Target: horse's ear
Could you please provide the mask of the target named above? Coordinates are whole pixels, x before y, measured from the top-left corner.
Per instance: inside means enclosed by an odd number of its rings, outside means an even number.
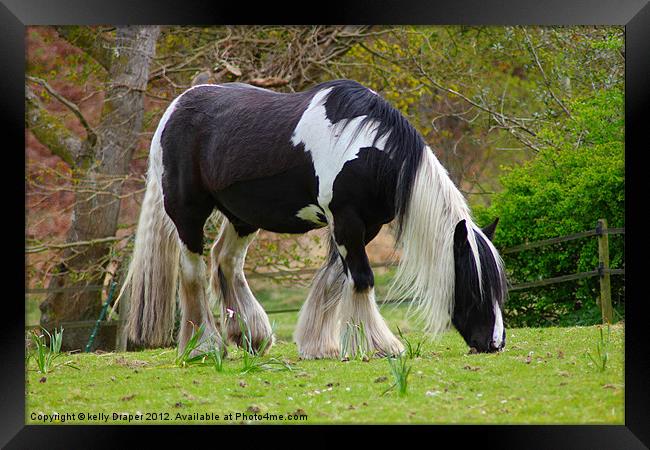
[[[460,250],[464,245],[467,241],[467,231],[466,220],[464,219],[457,223],[455,228],[454,235],[454,249]]]
[[[494,222],[484,228],[482,228],[483,233],[487,236],[490,241],[492,241],[494,236],[496,227],[499,221],[499,220],[498,216],[494,221]]]

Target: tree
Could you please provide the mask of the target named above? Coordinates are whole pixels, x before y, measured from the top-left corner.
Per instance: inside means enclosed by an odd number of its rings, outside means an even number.
[[[483,224],[493,217],[501,217],[494,244],[502,248],[594,229],[599,218],[606,218],[609,227],[625,227],[624,96],[622,87],[598,91],[588,96],[567,102],[573,118],[562,130],[551,127],[539,130],[555,147],[543,149],[532,159],[521,166],[508,169],[501,178],[504,190],[495,195],[490,208],[480,208],[476,211]],[[572,324],[590,325],[601,321],[601,312],[597,304],[599,296],[599,283],[597,277],[584,280],[569,282],[512,292],[503,312],[511,326],[565,325]],[[503,256],[512,284],[595,270],[598,266],[598,244],[595,238],[585,238]],[[609,250],[610,268],[624,268],[624,240],[619,236],[610,236]],[[617,313],[623,313],[624,300],[624,278],[612,276],[612,297]]]
[[[420,131],[459,187],[466,193],[491,195],[502,188],[497,182],[500,164],[517,164],[534,157],[541,149],[557,145],[540,130],[555,127],[560,128],[566,120],[571,120],[570,100],[603,88],[608,89],[622,83],[624,70],[623,31],[622,27],[528,27],[412,26],[408,27],[382,27],[352,48],[339,65],[348,76],[362,80],[400,109]]]
[[[26,124],[36,137],[69,164],[77,188],[72,223],[67,236],[63,257],[51,279],[48,288],[57,289],[49,294],[41,306],[41,325],[49,329],[64,321],[96,319],[101,308],[100,291],[83,287],[102,284],[110,254],[110,244],[117,230],[122,182],[129,171],[130,161],[142,128],[144,108],[144,94],[149,79],[150,63],[154,55],[159,30],[157,26],[125,26],[116,28],[114,32],[104,33],[81,27],[63,27],[58,29],[60,35],[82,49],[107,71],[107,78],[101,118],[96,126],[92,126],[75,105],[40,78],[29,77],[26,92],[27,107]],[[64,126],[60,119],[45,109],[34,90],[35,84],[41,87],[73,112],[85,129],[85,137],[80,137]],[[76,337],[68,331],[65,344],[67,348],[78,348],[85,344],[86,335]]]

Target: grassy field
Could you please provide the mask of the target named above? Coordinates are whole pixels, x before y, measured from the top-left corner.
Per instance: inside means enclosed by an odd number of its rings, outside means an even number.
[[[269,315],[276,326],[277,343],[263,359],[273,358],[289,366],[274,365],[262,370],[242,373],[243,352],[231,347],[222,372],[207,364],[181,367],[175,364],[176,349],[161,349],[127,353],[83,354],[63,355],[58,361],[72,363],[76,368],[60,366],[46,374],[39,373],[33,358],[28,361],[26,392],[26,422],[30,424],[50,423],[54,414],[54,423],[96,424],[101,423],[171,424],[230,423],[389,423],[604,424],[624,424],[624,327],[620,323],[612,326],[607,340],[608,358],[605,369],[600,371],[586,353],[594,355],[601,336],[598,327],[508,329],[507,347],[502,353],[472,355],[458,333],[452,330],[437,341],[427,341],[406,317],[404,306],[384,305],[381,310],[394,331],[398,325],[410,343],[424,342],[422,356],[406,361],[410,368],[405,395],[399,395],[397,389],[390,389],[393,379],[387,359],[339,361],[301,361],[290,338],[298,315],[294,312]],[[304,287],[280,288],[269,282],[258,282],[253,288],[268,311],[296,306],[304,297]],[[379,273],[378,277],[381,292],[383,274]]]

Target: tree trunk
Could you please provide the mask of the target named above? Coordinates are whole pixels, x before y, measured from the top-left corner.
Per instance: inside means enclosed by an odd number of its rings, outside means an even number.
[[[144,95],[147,85],[150,61],[154,55],[156,41],[159,34],[159,27],[127,26],[118,28],[109,69],[109,81],[106,91],[101,120],[96,130],[97,140],[94,144],[88,140],[84,142],[83,150],[75,156],[73,174],[78,186],[73,213],[72,224],[67,236],[67,242],[89,241],[115,236],[120,208],[120,196],[123,177],[128,174],[131,158],[141,132],[144,109]],[[105,270],[111,255],[111,243],[101,243],[93,245],[77,246],[67,249],[57,272],[50,281],[49,288],[72,288],[76,290],[50,293],[41,305],[41,326],[51,329],[66,321],[93,320],[98,318],[102,305],[101,291],[91,287],[101,285],[106,274]],[[85,348],[91,329],[70,328],[64,333],[63,345],[66,350]],[[100,333],[95,342],[95,348],[112,348],[115,342]],[[92,288],[77,291],[87,286]]]

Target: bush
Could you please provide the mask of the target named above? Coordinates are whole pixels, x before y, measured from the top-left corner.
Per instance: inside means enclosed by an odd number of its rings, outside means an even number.
[[[518,167],[509,168],[501,179],[504,190],[495,195],[489,208],[475,208],[478,223],[487,224],[495,217],[501,217],[494,242],[499,249],[529,242],[567,235],[595,228],[598,219],[606,218],[609,227],[624,227],[624,134],[623,92],[619,89],[610,89],[571,103],[572,118],[568,119],[563,130],[545,129],[541,134],[553,145],[542,150],[531,160]],[[593,324],[600,320],[597,304],[599,293],[599,280],[593,278],[526,290],[512,292],[504,312],[510,326],[526,326],[550,324]],[[598,247],[596,238],[590,237],[503,256],[511,283],[513,284],[580,272],[592,271],[598,267]],[[610,268],[624,268],[624,242],[621,235],[612,235],[610,239]],[[617,311],[621,313],[624,300],[624,278],[615,275],[612,279],[612,298]]]

